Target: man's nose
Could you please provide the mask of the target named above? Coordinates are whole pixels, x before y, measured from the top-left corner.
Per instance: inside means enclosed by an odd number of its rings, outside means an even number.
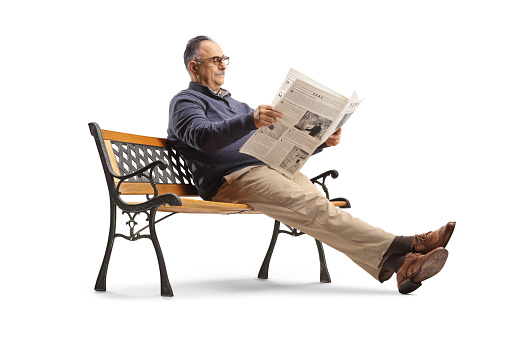
[[[227,66],[224,60],[221,60],[221,61],[218,66],[219,69],[224,70],[228,67]]]

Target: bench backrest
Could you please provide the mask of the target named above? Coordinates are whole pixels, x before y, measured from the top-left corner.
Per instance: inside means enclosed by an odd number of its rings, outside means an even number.
[[[142,136],[100,129],[97,123],[89,123],[91,134],[94,136],[108,184],[110,189],[116,189],[117,179],[112,176],[112,172],[118,175],[126,175],[136,171],[155,161],[160,160],[169,166],[164,170],[157,168],[154,172],[154,178],[159,194],[174,193],[180,196],[193,196],[198,195],[189,169],[177,150],[173,147],[167,139]],[[147,178],[135,176],[127,179],[120,185],[120,194],[153,194],[153,190]]]

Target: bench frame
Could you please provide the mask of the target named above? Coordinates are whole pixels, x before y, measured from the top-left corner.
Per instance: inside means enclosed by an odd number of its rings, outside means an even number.
[[[132,241],[146,238],[152,240],[159,266],[162,296],[174,296],[169,280],[162,251],[157,236],[155,224],[177,213],[240,214],[260,214],[249,205],[206,201],[197,198],[197,191],[193,183],[190,171],[179,153],[166,139],[102,130],[97,123],[89,123],[89,129],[95,140],[107,183],[110,201],[110,223],[108,239],[105,253],[95,285],[95,291],[106,291],[106,276],[115,238],[119,237]],[[292,227],[285,225],[290,231],[281,230],[281,223],[275,219],[273,231],[269,247],[258,274],[258,278],[267,280],[270,262],[278,236],[281,232],[296,237],[305,234]],[[320,265],[320,282],[327,283],[331,282],[325,259],[322,243],[315,239],[319,255]],[[338,178],[338,173],[334,170],[330,170],[310,180],[320,186],[329,200],[329,192],[324,182],[327,177]],[[129,217],[127,224],[129,228],[129,235],[117,233],[117,208]],[[120,195],[141,195],[146,197],[147,201],[138,203],[125,202]],[[352,207],[346,198],[330,199],[337,207],[344,208]],[[135,220],[141,213],[147,216],[148,225],[140,229],[136,230],[138,224]],[[157,211],[171,213],[156,221]],[[148,234],[141,233],[148,228]]]

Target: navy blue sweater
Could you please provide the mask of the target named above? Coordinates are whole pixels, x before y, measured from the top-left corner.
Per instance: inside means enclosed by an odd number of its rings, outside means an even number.
[[[248,166],[266,164],[251,156],[239,152],[240,148],[256,129],[253,117],[253,110],[246,104],[234,100],[229,93],[222,97],[215,94],[207,87],[190,81],[189,88],[178,93],[171,101],[169,111],[168,139],[183,156],[190,169],[199,194],[204,200],[211,200],[221,184],[223,176],[227,175]]]
[[[207,87],[190,81],[189,88],[178,93],[171,101],[169,111],[168,139],[181,154],[189,167],[199,194],[205,200],[211,200],[221,185],[223,176],[227,175],[249,166],[267,165],[258,159],[246,154],[240,153],[239,150],[256,129],[253,116],[253,109],[246,104],[233,99],[229,93],[223,96],[217,95]],[[326,146],[324,142],[313,154],[319,153]]]

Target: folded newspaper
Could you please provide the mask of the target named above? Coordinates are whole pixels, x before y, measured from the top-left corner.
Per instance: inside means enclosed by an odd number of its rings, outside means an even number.
[[[319,146],[323,143],[347,121],[362,101],[358,99],[354,91],[350,100],[298,72],[291,68],[272,103],[274,110],[283,113],[283,118],[271,125],[260,128],[251,136],[241,148],[240,152],[254,156],[285,175],[291,178],[304,164]]]

